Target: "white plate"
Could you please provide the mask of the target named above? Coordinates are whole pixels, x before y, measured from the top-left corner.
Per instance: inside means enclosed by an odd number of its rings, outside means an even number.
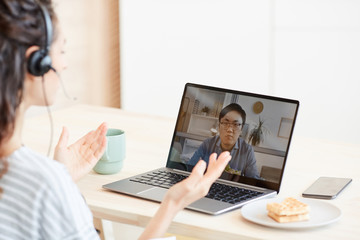
[[[310,219],[306,221],[285,223],[279,223],[274,220],[267,215],[266,204],[272,202],[281,202],[285,199],[279,198],[274,198],[270,199],[265,199],[253,202],[246,205],[241,208],[241,212],[243,217],[249,221],[262,225],[270,227],[288,229],[297,229],[317,227],[326,225],[332,223],[336,221],[340,218],[341,214],[340,209],[333,205],[329,203],[319,200],[311,200],[302,198],[298,200],[307,204],[310,206]]]

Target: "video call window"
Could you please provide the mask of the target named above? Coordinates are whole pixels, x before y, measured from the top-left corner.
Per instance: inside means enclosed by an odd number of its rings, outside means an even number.
[[[284,164],[285,157],[296,111],[297,105],[292,103],[266,98],[262,98],[228,92],[224,92],[194,87],[188,87],[183,99],[178,118],[174,140],[171,149],[170,160],[175,164],[183,166],[184,170],[190,171],[200,158],[206,161],[212,152],[219,152],[232,146],[231,152],[232,160],[225,170],[221,178],[236,181],[242,177],[279,183]]]

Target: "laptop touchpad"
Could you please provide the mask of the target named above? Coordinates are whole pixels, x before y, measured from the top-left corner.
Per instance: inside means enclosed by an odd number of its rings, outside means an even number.
[[[166,193],[168,189],[161,188],[155,187],[148,189],[141,192],[137,193],[137,195],[143,198],[144,198],[161,202]]]

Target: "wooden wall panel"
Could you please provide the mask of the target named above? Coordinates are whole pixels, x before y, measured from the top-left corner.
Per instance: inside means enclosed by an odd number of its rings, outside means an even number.
[[[68,61],[68,69],[62,73],[62,78],[70,95],[78,98],[77,103],[83,103],[115,107],[120,107],[120,60],[119,37],[119,4],[118,0],[56,0],[55,7],[59,17],[61,25],[67,39],[66,50],[66,57]],[[66,105],[74,103],[66,99],[64,94],[59,91],[59,100],[57,105]]]

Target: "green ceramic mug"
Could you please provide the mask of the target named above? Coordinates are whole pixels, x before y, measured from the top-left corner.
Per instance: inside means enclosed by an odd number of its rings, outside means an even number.
[[[96,172],[100,174],[113,174],[119,172],[123,166],[123,162],[125,158],[125,132],[122,130],[109,128],[106,135],[107,141],[107,146],[105,151],[103,155],[93,169]]]

